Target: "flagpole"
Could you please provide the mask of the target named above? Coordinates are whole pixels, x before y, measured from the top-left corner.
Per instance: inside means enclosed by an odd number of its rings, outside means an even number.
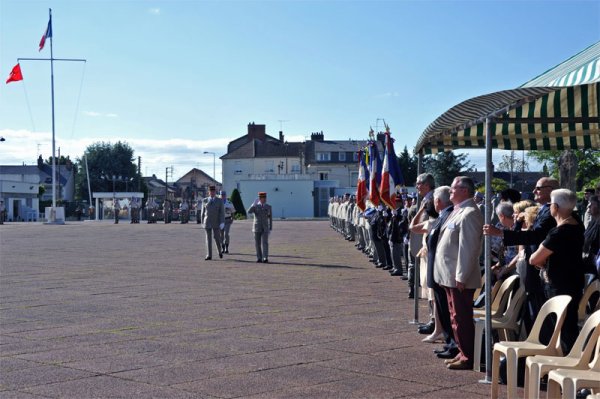
[[[51,76],[51,100],[52,122],[52,209],[50,217],[50,222],[52,223],[56,222],[56,170],[55,147],[55,113],[54,96],[54,92],[53,55],[53,34],[51,34],[49,38],[50,42],[50,54]],[[49,26],[51,30],[52,24],[52,20],[51,9],[49,9]]]
[[[57,193],[56,185],[57,181],[56,146],[55,135],[55,109],[54,86],[54,61],[67,61],[86,62],[86,59],[73,59],[53,58],[53,45],[52,40],[53,36],[52,31],[52,19],[51,8],[49,8],[49,21],[45,32],[40,43],[39,51],[43,50],[46,39],[50,39],[50,58],[17,58],[17,62],[24,61],[50,61],[51,67],[51,95],[52,129],[52,206],[45,208],[47,222],[44,224],[64,224],[64,208],[58,208],[56,203]],[[21,78],[17,80],[22,80],[22,76]]]

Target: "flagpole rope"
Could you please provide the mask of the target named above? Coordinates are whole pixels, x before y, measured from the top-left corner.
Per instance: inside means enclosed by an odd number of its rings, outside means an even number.
[[[26,85],[24,80],[22,80],[22,85],[26,102],[27,107],[31,124],[33,133],[34,132],[36,132],[35,124],[34,121],[32,113],[31,106],[29,101],[27,92],[26,87]]]
[[[75,129],[76,124],[79,113],[80,102],[83,85],[86,69],[86,62],[84,62],[80,84],[79,91],[76,104],[75,111],[70,139],[72,139],[74,135]]]

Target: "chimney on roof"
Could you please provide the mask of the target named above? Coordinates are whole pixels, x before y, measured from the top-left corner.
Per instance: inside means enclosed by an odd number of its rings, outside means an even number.
[[[279,131],[279,141],[283,143],[284,141],[284,136],[283,131]]]
[[[379,141],[385,145],[385,133],[379,132],[381,133],[377,133],[377,141]]]
[[[257,139],[261,141],[265,141],[266,137],[266,127],[263,123],[263,125],[258,124],[258,125],[253,122],[248,124],[248,137],[250,140],[255,139]]]
[[[311,133],[311,140],[314,141],[318,141],[323,142],[324,140],[324,135],[322,131],[321,132]]]

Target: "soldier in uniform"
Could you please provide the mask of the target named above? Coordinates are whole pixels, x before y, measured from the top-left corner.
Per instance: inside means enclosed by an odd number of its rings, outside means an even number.
[[[113,198],[113,207],[115,224],[118,224],[119,220],[119,215],[121,208],[119,201],[115,198]]]
[[[220,230],[223,230],[225,226],[225,215],[223,202],[220,198],[216,197],[216,187],[212,184],[209,188],[209,197],[202,199],[201,218],[206,234],[206,245],[207,253],[205,260],[212,260],[212,242],[213,236],[217,247],[219,258],[223,258],[221,239],[221,234]]]
[[[163,219],[165,224],[171,223],[172,214],[171,211],[171,201],[167,199],[165,199],[163,205]]]
[[[147,223],[150,224],[156,223],[156,204],[154,200],[152,200],[148,199],[146,204],[147,216]]]
[[[139,223],[139,203],[137,198],[133,197],[132,196],[130,203],[131,215],[131,219],[130,223],[132,224],[136,223]]]
[[[235,208],[231,202],[227,200],[227,196],[226,191],[222,190],[219,193],[224,204],[225,220],[225,226],[223,230],[221,230],[222,236],[221,235],[222,249],[222,253],[229,253],[230,233],[230,229],[233,222],[233,217],[235,212]]]
[[[201,216],[202,204],[203,198],[202,200],[199,196],[196,201],[195,207],[196,211],[196,222],[197,224],[201,224]]]
[[[180,223],[183,224],[187,224],[189,219],[189,206],[187,200],[183,200],[180,205]]]
[[[270,205],[266,203],[266,192],[259,192],[258,196],[248,210],[248,213],[254,214],[253,230],[255,241],[256,254],[257,258],[257,263],[268,263],[268,236],[272,228],[272,209]]]

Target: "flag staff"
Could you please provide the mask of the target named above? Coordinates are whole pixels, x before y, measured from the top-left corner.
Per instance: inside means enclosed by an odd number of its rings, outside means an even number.
[[[52,11],[49,7],[49,20],[47,28],[39,44],[39,51],[43,50],[46,39],[50,39],[50,58],[17,58],[18,62],[22,60],[37,61],[50,61],[51,71],[51,105],[52,127],[52,206],[49,211],[50,215],[46,215],[47,223],[52,224],[64,224],[64,213],[61,213],[61,218],[57,219],[56,192],[56,180],[57,178],[55,153],[56,155],[55,142],[55,112],[54,89],[54,61],[71,61],[86,62],[86,59],[59,59],[53,57],[53,50],[52,17]]]
[[[49,24],[47,30],[46,36],[48,37],[48,32],[50,32],[49,38],[50,40],[50,54],[51,76],[51,100],[52,122],[52,207],[51,214],[49,222],[54,223],[56,222],[56,170],[55,147],[55,115],[54,92],[54,80],[53,65],[54,61],[53,56],[53,43],[51,31],[52,27],[52,17],[51,10],[49,7]]]

